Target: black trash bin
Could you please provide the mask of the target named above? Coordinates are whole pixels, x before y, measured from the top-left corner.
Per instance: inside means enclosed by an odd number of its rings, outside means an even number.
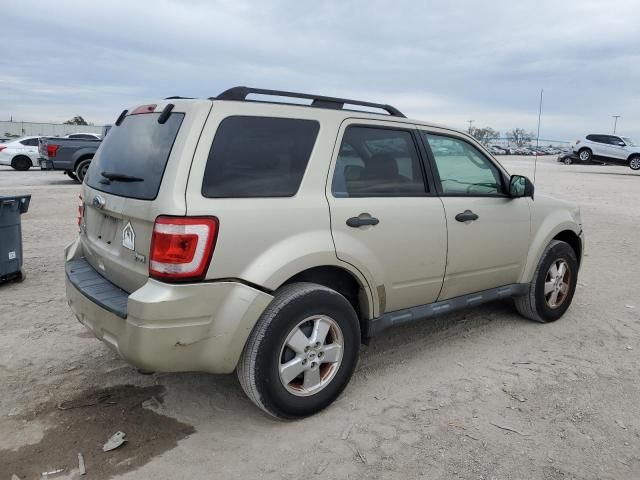
[[[23,259],[22,244],[21,221],[21,215],[27,212],[30,203],[31,195],[23,195],[19,196],[4,197],[0,196],[0,283],[12,280],[20,281],[24,278],[24,274],[22,270]]]

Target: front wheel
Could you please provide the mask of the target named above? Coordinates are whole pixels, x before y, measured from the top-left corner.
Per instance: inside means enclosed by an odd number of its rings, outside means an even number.
[[[630,159],[629,165],[632,170],[640,170],[640,156],[635,156]]]
[[[591,150],[585,148],[579,151],[579,157],[582,162],[590,162],[592,158],[592,154]]]
[[[243,390],[256,405],[270,415],[281,418],[299,418],[311,415],[325,408],[337,398],[349,382],[358,360],[360,341],[360,332],[358,319],[354,309],[347,299],[337,292],[326,287],[311,283],[296,283],[285,286],[277,292],[274,299],[259,319],[248,340],[237,368],[237,374]]]
[[[564,160],[564,164],[567,165],[571,165],[573,162],[571,157],[566,157]]]
[[[571,304],[577,283],[578,265],[576,253],[570,245],[565,242],[554,240],[547,247],[542,255],[527,294],[514,299],[516,308],[521,315],[532,320],[544,323],[555,321],[563,315]]]

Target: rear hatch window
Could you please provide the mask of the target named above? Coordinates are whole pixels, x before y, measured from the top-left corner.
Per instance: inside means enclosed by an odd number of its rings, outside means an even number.
[[[120,125],[112,127],[100,146],[85,179],[89,186],[100,191],[120,196],[145,200],[153,200],[157,196],[170,153],[184,117],[184,113],[172,113],[164,124],[157,123],[161,113],[147,113],[126,116]]]

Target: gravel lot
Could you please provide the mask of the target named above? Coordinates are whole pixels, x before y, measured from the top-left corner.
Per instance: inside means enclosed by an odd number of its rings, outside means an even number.
[[[87,333],[69,312],[64,297],[62,249],[76,236],[75,217],[79,187],[59,172],[17,172],[0,166],[0,195],[32,193],[31,209],[23,218],[26,282],[0,286],[0,479],[40,477],[40,473],[65,468],[56,478],[77,477],[77,452],[84,452],[88,478],[205,478],[244,479],[254,478],[507,479],[640,479],[640,298],[637,287],[640,282],[640,176],[625,167],[564,166],[549,158],[538,160],[537,190],[582,204],[587,249],[573,305],[562,320],[545,326],[522,320],[508,303],[496,303],[435,320],[390,330],[365,348],[351,385],[333,406],[313,418],[295,422],[277,422],[258,411],[244,396],[234,376],[218,376],[192,373],[140,375]],[[503,162],[512,173],[532,174],[533,158],[503,157]],[[114,452],[102,453],[102,444],[119,429],[127,433],[128,442]]]

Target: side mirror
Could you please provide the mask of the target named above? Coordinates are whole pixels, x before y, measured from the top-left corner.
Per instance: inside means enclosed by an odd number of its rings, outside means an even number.
[[[510,177],[509,188],[509,194],[512,198],[529,197],[533,198],[534,194],[534,185],[527,177],[519,175],[514,175]]]
[[[620,146],[626,146],[625,142],[624,142],[621,141],[616,143]]]

